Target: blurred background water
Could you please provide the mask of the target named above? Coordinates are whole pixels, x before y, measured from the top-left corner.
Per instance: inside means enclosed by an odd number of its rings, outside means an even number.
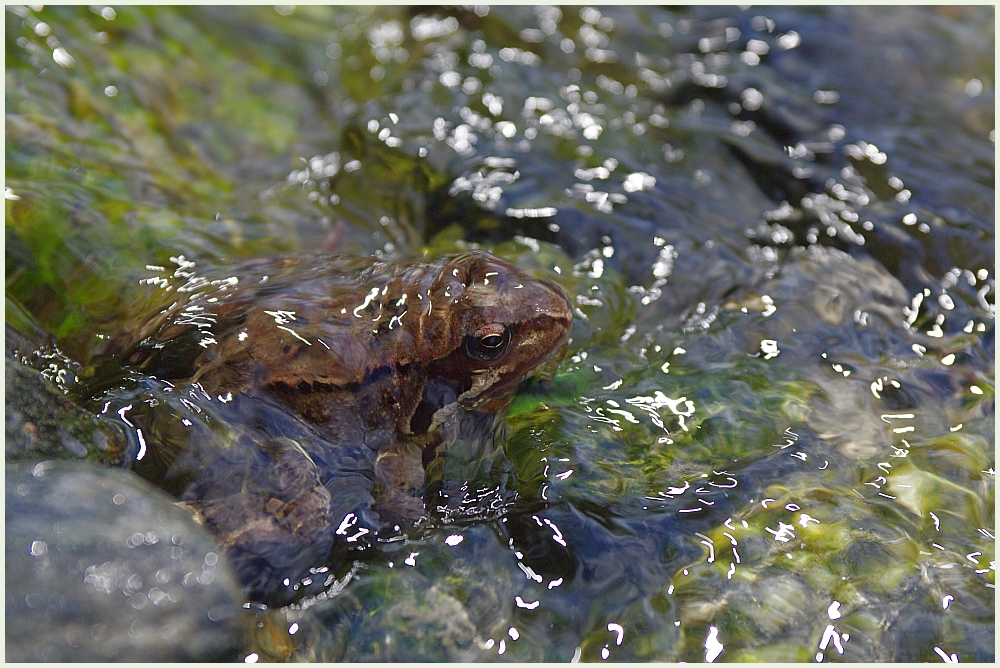
[[[404,535],[343,550],[318,566],[289,606],[249,606],[244,626],[218,622],[236,640],[205,643],[205,657],[342,660],[994,661],[994,375],[995,257],[994,9],[990,7],[312,7],[6,7],[7,600],[8,642],[27,659],[52,659],[78,632],[116,659],[107,630],[74,630],[49,613],[42,641],[29,646],[10,635],[29,576],[56,552],[12,531],[12,508],[45,526],[54,510],[11,503],[12,483],[38,458],[79,458],[130,468],[137,434],[119,408],[142,385],[145,400],[161,398],[153,378],[133,378],[99,395],[79,391],[100,342],[158,302],[158,276],[178,280],[240,258],[313,250],[402,259],[482,247],[565,286],[577,308],[569,354],[550,383],[525,385],[509,412],[504,479],[472,480],[479,502]],[[121,611],[111,626],[134,627]],[[158,644],[139,657],[167,656]],[[149,406],[165,422],[177,416]]]

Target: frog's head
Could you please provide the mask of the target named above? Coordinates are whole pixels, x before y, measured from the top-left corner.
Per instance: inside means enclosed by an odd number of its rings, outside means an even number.
[[[451,385],[461,407],[490,411],[500,406],[512,395],[518,384],[545,363],[568,339],[572,321],[572,305],[565,292],[552,282],[528,276],[509,264],[485,252],[473,251],[453,257],[444,264],[431,287],[430,301],[434,311],[433,317],[425,319],[424,344],[442,353],[427,369],[429,381]]]

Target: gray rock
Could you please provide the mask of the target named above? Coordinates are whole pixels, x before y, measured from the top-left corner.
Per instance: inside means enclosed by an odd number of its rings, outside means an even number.
[[[65,397],[55,384],[42,376],[39,371],[11,358],[5,357],[5,460],[72,459],[86,459],[112,465],[121,464],[129,447],[127,437],[119,426],[87,412]]]
[[[130,472],[77,461],[47,461],[39,463],[13,463],[6,466],[6,658],[10,661],[190,661],[239,660],[249,616],[242,610],[241,590],[221,551],[189,514],[174,505],[169,497]]]

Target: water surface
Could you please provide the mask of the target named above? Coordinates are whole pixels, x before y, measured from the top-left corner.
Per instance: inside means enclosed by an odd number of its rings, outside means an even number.
[[[252,659],[532,661],[605,660],[994,661],[994,301],[994,17],[992,8],[825,8],[363,7],[145,8],[6,8],[7,323],[56,343],[36,365],[76,401],[137,437],[116,411],[133,403],[169,434],[183,415],[156,378],[128,378],[98,394],[82,392],[103,339],[161,302],[163,289],[261,254],[319,250],[398,259],[484,248],[568,289],[577,307],[569,353],[551,382],[525,384],[509,411],[504,460],[472,480],[452,480],[471,503],[400,534],[370,541],[323,559],[287,607],[250,606],[258,627],[241,654]]]

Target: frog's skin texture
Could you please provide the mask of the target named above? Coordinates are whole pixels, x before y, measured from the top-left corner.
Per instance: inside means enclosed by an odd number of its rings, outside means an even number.
[[[269,536],[315,529],[295,515],[303,502],[317,523],[339,523],[341,518],[320,512],[323,484],[335,503],[339,491],[323,469],[337,448],[359,448],[372,454],[376,509],[414,520],[425,512],[419,494],[424,482],[424,463],[434,457],[442,429],[459,412],[500,413],[518,385],[566,343],[572,320],[572,305],[562,289],[549,282],[531,277],[486,252],[474,251],[428,263],[396,264],[346,257],[299,256],[248,262],[233,269],[231,278],[203,283],[201,292],[178,301],[149,321],[108,341],[102,353],[111,356],[118,368],[131,367],[166,381],[190,380],[212,397],[225,395],[285,407],[313,427],[324,447],[301,450],[283,446],[268,461],[289,463],[273,468],[289,479],[273,499],[255,497],[239,486],[224,500],[189,491],[181,496],[186,506],[219,535],[222,545],[253,543],[253,523]],[[288,471],[315,464],[322,484],[293,483]],[[201,457],[197,466],[210,469],[214,464]]]

